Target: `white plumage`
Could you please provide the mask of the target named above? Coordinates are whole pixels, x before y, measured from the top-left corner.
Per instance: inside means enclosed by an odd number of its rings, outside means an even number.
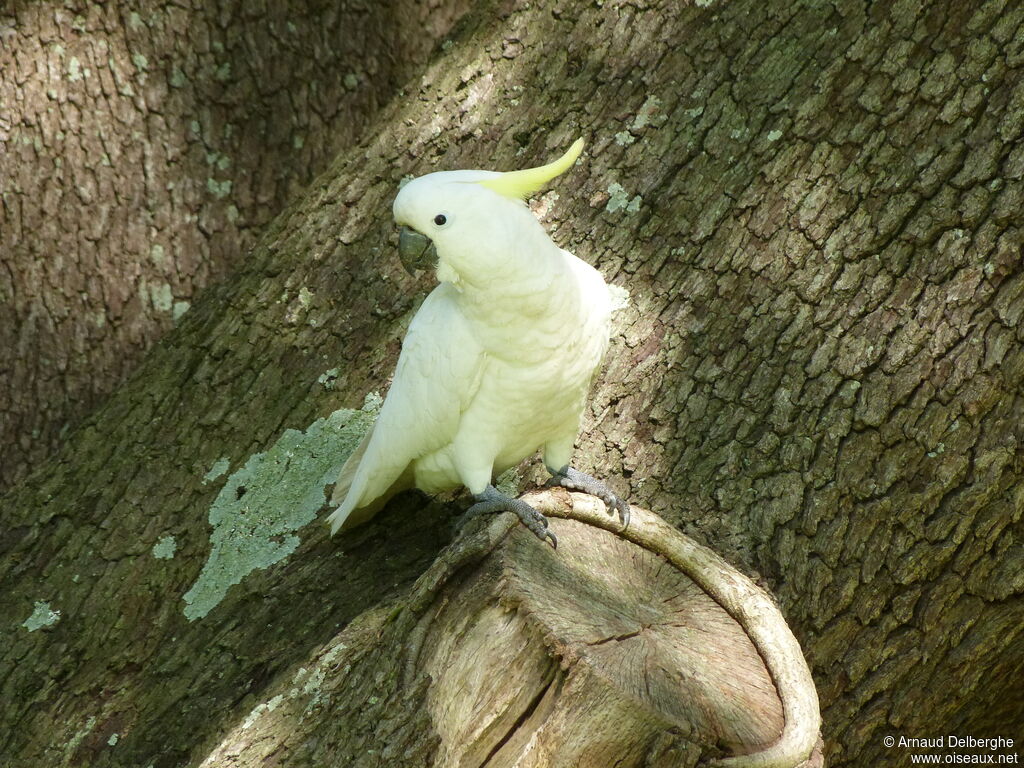
[[[608,345],[611,304],[607,285],[596,270],[552,242],[521,198],[572,165],[583,144],[579,141],[559,161],[539,168],[505,174],[483,171],[436,172],[411,181],[399,193],[393,206],[395,221],[429,239],[436,250],[439,284],[424,302],[407,331],[392,384],[376,422],[342,470],[331,501],[340,505],[330,517],[333,532],[366,520],[395,492],[414,485],[430,494],[464,485],[475,495],[483,493],[493,477],[541,448],[546,466],[553,472],[568,466],[590,385]]]

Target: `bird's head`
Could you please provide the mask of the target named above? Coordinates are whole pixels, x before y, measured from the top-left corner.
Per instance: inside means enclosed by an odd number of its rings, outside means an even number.
[[[400,227],[399,253],[403,264],[409,273],[437,266],[438,279],[458,282],[460,275],[491,258],[500,258],[516,240],[528,236],[531,230],[543,232],[539,224],[523,203],[524,199],[572,166],[582,150],[584,140],[578,139],[562,157],[546,166],[504,173],[480,170],[467,170],[436,172],[414,179],[401,188],[393,206],[394,219]]]

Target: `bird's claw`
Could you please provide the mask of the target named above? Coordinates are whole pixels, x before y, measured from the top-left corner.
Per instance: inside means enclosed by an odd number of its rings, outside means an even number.
[[[550,487],[561,487],[586,493],[600,499],[606,506],[606,510],[609,515],[618,514],[624,530],[628,526],[630,518],[630,506],[626,501],[615,494],[602,482],[591,476],[570,467],[566,467],[552,474],[546,485]]]
[[[522,524],[542,541],[549,541],[553,548],[557,548],[558,543],[556,535],[548,529],[548,521],[546,517],[524,501],[506,496],[489,485],[484,493],[476,495],[477,502],[468,509],[459,520],[458,524],[459,528],[470,518],[483,514],[490,514],[507,511],[516,514]]]

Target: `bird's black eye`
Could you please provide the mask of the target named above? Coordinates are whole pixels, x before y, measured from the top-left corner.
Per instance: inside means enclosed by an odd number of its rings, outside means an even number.
[[[438,214],[433,219],[434,223],[438,226],[442,226],[447,223],[447,217],[443,214]]]

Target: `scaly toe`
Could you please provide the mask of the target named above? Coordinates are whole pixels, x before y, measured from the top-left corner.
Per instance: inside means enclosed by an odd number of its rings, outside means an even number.
[[[628,525],[630,518],[630,508],[628,502],[618,497],[602,482],[571,467],[566,467],[552,474],[546,485],[551,486],[559,486],[567,489],[587,493],[600,499],[606,506],[606,510],[609,515],[618,514],[624,530]]]
[[[508,511],[514,513],[523,525],[542,541],[549,541],[553,547],[557,549],[557,538],[548,528],[548,519],[527,503],[519,499],[514,499],[500,493],[492,486],[487,486],[484,492],[476,496],[477,502],[470,507],[458,521],[457,526],[461,527],[467,520],[478,515]]]

